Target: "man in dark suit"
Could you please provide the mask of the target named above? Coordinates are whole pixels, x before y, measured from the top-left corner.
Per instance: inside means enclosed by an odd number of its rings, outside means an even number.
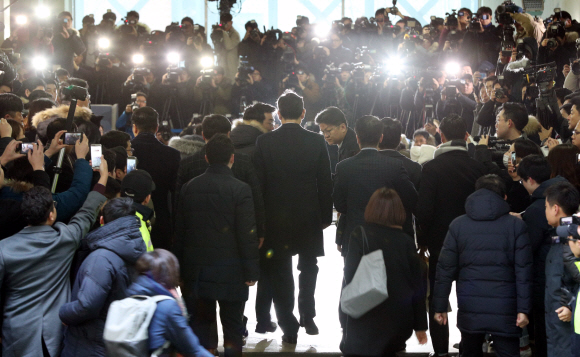
[[[264,230],[265,222],[264,203],[261,188],[253,165],[249,156],[241,153],[235,153],[234,163],[232,169],[235,178],[246,183],[251,187],[256,216],[257,233],[261,243],[264,239]],[[182,186],[192,179],[203,174],[208,169],[209,165],[205,159],[206,151],[205,146],[200,151],[182,160],[177,175],[177,192],[181,192]],[[202,123],[202,135],[206,143],[216,134],[224,134],[229,136],[231,129],[231,123],[225,116],[215,114],[206,116]]]
[[[323,137],[302,128],[300,124],[306,112],[302,98],[293,92],[287,91],[278,100],[278,115],[283,125],[275,131],[261,135],[257,140],[254,162],[263,191],[266,210],[266,236],[261,252],[261,276],[256,303],[256,310],[259,325],[261,310],[259,304],[262,294],[271,292],[279,324],[284,332],[283,342],[296,344],[299,325],[293,313],[294,305],[294,282],[292,274],[292,256],[298,253],[299,287],[298,305],[301,323],[308,334],[317,334],[318,330],[313,319],[316,315],[314,295],[318,270],[317,257],[324,255],[323,242],[323,230],[332,223],[332,185],[329,156]]]
[[[421,170],[422,168],[420,164],[411,160],[396,150],[401,141],[402,125],[397,119],[385,118],[381,120],[383,124],[383,139],[379,145],[380,154],[384,155],[384,156],[393,158],[401,161],[411,181],[414,185],[416,189],[418,189],[421,177]]]
[[[488,173],[487,168],[481,163],[468,156],[466,139],[468,135],[464,120],[455,113],[443,119],[440,126],[442,145],[434,152],[434,159],[426,163],[423,167],[419,192],[419,198],[415,213],[419,225],[418,234],[418,244],[422,249],[429,248],[429,262],[430,304],[434,288],[436,268],[440,252],[450,224],[456,218],[465,214],[465,204],[467,197],[475,191],[475,184],[478,178]],[[434,308],[430,305],[429,314],[429,325],[434,352],[440,356],[444,356],[448,353],[449,337],[448,325],[439,325],[434,319]]]
[[[155,222],[152,228],[151,237],[154,248],[171,249],[173,234],[172,235],[171,203],[175,198],[175,185],[180,162],[180,155],[179,151],[163,144],[155,137],[158,127],[158,113],[153,108],[143,107],[134,111],[132,118],[134,138],[131,143],[135,156],[138,160],[138,168],[147,171],[151,176],[157,189],[151,195],[155,211]]]
[[[364,213],[369,200],[373,193],[378,189],[384,187],[395,189],[399,195],[405,207],[407,218],[403,227],[404,231],[409,235],[413,236],[412,219],[412,211],[417,201],[417,193],[413,184],[410,180],[401,161],[380,154],[378,150],[379,143],[383,140],[383,123],[377,118],[373,116],[363,116],[356,121],[355,128],[358,142],[362,151],[355,156],[338,163],[334,180],[333,199],[337,211],[346,215],[346,226],[340,240],[336,242],[344,257],[347,253],[350,234],[355,227],[364,223]]]
[[[338,154],[338,162],[355,155],[360,151],[355,132],[347,126],[346,118],[343,112],[337,107],[328,107],[319,113],[316,117],[315,121],[328,144],[331,145],[338,145],[339,149]]]
[[[231,170],[234,160],[234,145],[226,134],[216,134],[206,144],[205,157],[209,165],[205,173],[191,180],[183,186],[179,196],[176,214],[176,235],[175,252],[181,264],[181,275],[184,281],[183,294],[188,311],[192,314],[191,327],[205,348],[214,350],[218,348],[212,327],[216,321],[216,300],[219,304],[221,321],[223,325],[225,357],[242,357],[243,310],[249,294],[248,287],[254,285],[259,276],[258,241],[255,226],[255,218],[251,188],[246,184],[235,178]]]

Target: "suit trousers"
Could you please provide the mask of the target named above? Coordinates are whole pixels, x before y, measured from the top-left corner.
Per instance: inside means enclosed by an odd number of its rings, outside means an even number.
[[[266,325],[271,321],[270,310],[273,301],[279,325],[284,333],[290,335],[296,335],[300,326],[293,313],[295,301],[294,294],[295,289],[292,268],[292,256],[276,259],[261,258],[261,271],[256,300],[256,313],[258,325]],[[298,258],[299,282],[298,309],[301,317],[307,319],[316,317],[314,296],[318,271],[317,258],[300,254]]]
[[[243,321],[243,313],[245,305],[245,301],[231,301],[217,300],[220,308],[220,318],[223,328],[225,357],[241,357],[242,353],[243,335],[245,328]],[[211,300],[199,298],[194,298],[186,300],[187,308],[191,315],[190,324],[191,328],[198,338],[202,346],[207,349],[216,349],[218,344],[215,337],[216,313],[216,300]]]
[[[432,295],[434,291],[437,264],[440,250],[434,251],[429,250],[430,255],[429,260],[429,282],[430,286],[429,301],[429,330],[434,351],[437,354],[443,354],[448,353],[449,345],[449,325],[440,325],[434,318],[435,311],[432,305]]]
[[[492,336],[493,341],[493,345],[495,352],[498,357],[520,357],[519,341],[519,337],[514,337]],[[483,357],[482,345],[485,340],[485,334],[471,334],[462,332],[461,335],[462,353],[461,357]]]

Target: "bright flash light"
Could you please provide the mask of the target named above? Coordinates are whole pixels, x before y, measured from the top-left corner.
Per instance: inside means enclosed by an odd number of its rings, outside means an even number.
[[[39,6],[37,6],[35,10],[36,17],[41,18],[41,19],[48,18],[50,15],[50,11],[48,7],[41,5]]]
[[[315,32],[317,37],[322,39],[327,37],[331,29],[328,25],[324,23],[321,23],[316,25]]]
[[[36,57],[32,59],[32,65],[34,69],[38,71],[42,71],[46,69],[47,67],[47,60],[43,57]]]
[[[169,52],[167,56],[167,60],[171,63],[178,63],[180,61],[180,57],[178,53],[174,52]]]
[[[448,62],[445,67],[445,71],[448,75],[455,76],[459,73],[460,69],[460,67],[458,63],[454,62]]]
[[[144,56],[141,54],[134,54],[132,58],[134,64],[142,64],[144,61]]]
[[[99,48],[102,49],[108,49],[110,46],[110,40],[107,38],[99,38],[98,43]]]
[[[20,25],[24,25],[27,24],[27,20],[28,20],[26,16],[24,15],[19,15],[15,17],[16,24]]]
[[[392,57],[394,58],[391,58],[385,63],[387,68],[388,72],[392,74],[399,74],[403,72],[404,66],[404,62],[401,58],[397,57]]]
[[[200,62],[203,68],[208,68],[213,66],[213,59],[210,57],[203,57]]]

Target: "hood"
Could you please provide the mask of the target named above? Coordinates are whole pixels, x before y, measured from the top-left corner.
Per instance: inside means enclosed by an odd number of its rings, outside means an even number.
[[[476,221],[493,221],[504,215],[509,214],[510,210],[509,204],[501,197],[497,194],[487,189],[481,189],[476,191],[468,197],[465,204],[465,208],[467,216]]]
[[[542,128],[540,123],[536,117],[530,115],[528,118],[528,124],[524,127],[523,131],[528,137],[531,135],[537,134],[542,131],[541,130]]]
[[[437,149],[435,146],[427,145],[423,145],[419,146],[413,146],[410,150],[410,159],[421,164],[421,165],[433,159],[434,158],[434,154]]]
[[[183,137],[176,136],[171,138],[169,142],[169,146],[174,148],[178,150],[182,155],[182,157],[186,156],[190,156],[198,152],[205,146],[205,142],[197,140],[195,140],[193,135],[187,135]]]
[[[467,145],[466,141],[462,140],[453,140],[442,144],[438,147],[434,154],[434,158],[442,154],[453,151],[463,151],[467,152]]]
[[[240,123],[231,131],[230,136],[235,148],[237,149],[248,146],[252,146],[256,144],[256,139],[261,135],[266,132],[257,121],[251,120],[253,121],[245,121],[240,124]]]
[[[531,197],[534,199],[540,199],[544,200],[544,193],[547,188],[556,183],[564,181],[568,181],[563,177],[561,176],[557,176],[544,182],[532,193]]]
[[[128,296],[139,295],[151,296],[162,295],[167,295],[173,297],[169,291],[164,287],[160,284],[155,281],[150,277],[146,275],[139,275],[133,284],[128,288],[127,292]]]
[[[14,194],[22,194],[27,192],[32,188],[34,187],[33,184],[26,182],[22,181],[10,180],[5,180],[4,185],[4,187],[10,188]]]
[[[67,118],[69,107],[68,105],[62,105],[55,108],[51,108],[40,112],[35,115],[32,119],[32,125],[37,128],[39,137],[46,137],[46,129],[49,123],[58,118]],[[77,106],[75,110],[75,118],[77,117],[90,122],[92,115],[92,111],[87,108]]]
[[[85,239],[88,247],[92,252],[98,249],[106,249],[113,252],[130,264],[134,264],[141,255],[146,252],[146,247],[140,231],[140,221],[135,215],[131,215],[117,219],[104,225],[87,235]]]

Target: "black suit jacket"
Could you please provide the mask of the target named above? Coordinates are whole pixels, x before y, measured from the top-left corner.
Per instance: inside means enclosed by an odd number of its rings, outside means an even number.
[[[249,185],[251,189],[254,203],[254,208],[256,215],[257,233],[259,238],[264,237],[265,218],[263,197],[260,185],[253,165],[249,156],[241,153],[234,153],[234,163],[231,170],[235,178]],[[181,192],[181,188],[192,179],[205,173],[209,165],[205,159],[205,145],[200,151],[182,160],[180,166],[177,176],[177,192]]]
[[[355,155],[361,150],[357,141],[356,134],[351,128],[347,128],[347,132],[344,138],[342,143],[339,148],[339,155],[338,162],[342,161]]]
[[[264,197],[266,212],[266,238],[262,249],[266,251],[271,250],[271,258],[282,257],[299,253],[317,256],[324,256],[323,239],[323,229],[332,223],[332,183],[329,157],[324,138],[320,135],[303,129],[299,124],[287,123],[276,130],[258,137],[254,157],[254,162]]]
[[[132,147],[134,150],[134,155],[138,160],[138,168],[147,171],[151,176],[155,184],[156,188],[151,195],[154,206],[156,218],[152,228],[151,237],[154,248],[170,249],[172,244],[172,226],[171,213],[172,201],[175,197],[175,189],[176,179],[181,157],[179,151],[171,147],[165,145],[158,141],[154,133],[141,133],[132,140]]]
[[[412,225],[412,211],[417,201],[417,192],[406,171],[401,161],[380,154],[376,149],[365,149],[355,156],[340,162],[337,166],[334,178],[334,186],[333,197],[336,210],[342,214],[346,214],[346,222],[345,231],[337,235],[337,244],[342,246],[342,254],[346,256],[348,249],[349,237],[355,227],[364,223],[364,213],[367,205],[373,193],[378,189],[384,187],[391,188],[397,191],[405,207],[406,219],[403,229],[410,235],[414,235]]]
[[[441,154],[423,165],[422,176],[419,192],[419,198],[415,213],[420,229],[417,236],[419,245],[428,245],[431,254],[439,254],[450,225],[453,220],[459,216],[465,214],[465,204],[467,197],[475,191],[475,183],[478,178],[489,172],[485,165],[469,157],[467,151],[456,150]]]
[[[413,161],[407,157],[395,150],[382,150],[378,152],[387,157],[393,158],[402,161],[403,166],[406,170],[411,181],[414,185],[417,190],[420,184],[422,167],[419,163]]]

